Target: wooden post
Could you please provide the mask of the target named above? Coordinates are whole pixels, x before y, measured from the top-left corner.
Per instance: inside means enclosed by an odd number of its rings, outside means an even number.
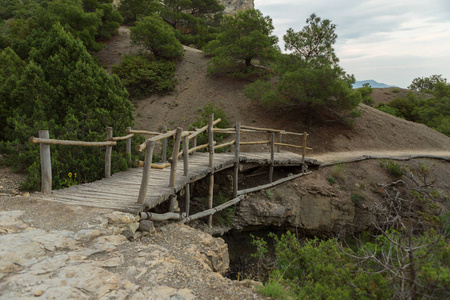
[[[163,143],[162,148],[162,162],[166,162],[167,160],[167,138],[165,138],[164,140],[163,138],[162,145]],[[167,133],[167,126],[164,126],[163,129],[163,133]]]
[[[269,182],[272,182],[273,180],[274,162],[275,143],[275,134],[276,133],[272,132],[271,141],[271,152],[270,165],[269,178]]]
[[[178,160],[178,155],[180,147],[181,137],[183,130],[182,128],[178,127],[176,130],[175,141],[173,147],[172,159],[171,168],[169,187],[174,188],[175,186],[176,175],[176,171]],[[174,196],[170,197],[169,208],[169,212],[174,212],[174,200],[175,202]]]
[[[213,200],[214,178],[214,135],[213,126],[214,118],[214,114],[210,114],[209,119],[208,133],[209,147],[209,166],[211,169],[211,173],[209,179],[209,186],[208,203],[208,207],[210,210],[213,206]],[[208,224],[211,229],[212,226],[212,216],[211,214],[208,218]]]
[[[304,132],[303,135],[303,147],[302,160],[304,163],[306,154],[307,142],[307,136],[308,136],[307,132]]]
[[[281,145],[282,141],[282,134],[280,130],[279,135],[279,142]],[[277,150],[278,153],[282,152],[281,151],[281,147],[282,146],[278,145]]]
[[[111,175],[111,162],[112,150],[112,146],[106,146],[105,165],[105,178],[109,178]],[[107,127],[107,141],[111,141],[113,136],[113,128],[111,127]]]
[[[189,174],[189,138],[184,136],[183,141],[183,152],[184,172],[184,176],[188,176]],[[190,185],[188,182],[185,187],[185,208],[186,216],[189,216],[190,204]]]
[[[189,172],[189,139],[187,136],[183,138],[183,154],[184,172],[184,176],[188,176]]]
[[[131,137],[126,140],[126,152],[128,156],[128,162],[130,166],[132,162],[131,153],[132,139]],[[126,128],[127,132],[131,131],[131,127],[128,127]]]
[[[149,184],[150,176],[150,172],[151,168],[154,145],[154,143],[156,142],[148,140],[147,143],[146,150],[145,161],[143,169],[143,173],[141,185],[140,189],[137,203],[142,204],[144,203],[148,188]]]
[[[241,123],[237,121],[236,125],[236,129],[235,148],[235,160],[234,164],[233,183],[233,197],[235,198],[237,197],[238,189],[238,176],[239,172],[240,152],[240,133]]]
[[[192,148],[198,147],[197,146],[197,136],[195,136],[193,140],[193,147]],[[195,153],[195,151],[190,154],[192,155],[196,154]]]
[[[40,151],[41,173],[41,192],[45,194],[50,194],[52,189],[52,177],[51,162],[51,158],[50,145],[46,144],[40,143]],[[39,130],[39,138],[45,139],[49,139],[49,130]]]

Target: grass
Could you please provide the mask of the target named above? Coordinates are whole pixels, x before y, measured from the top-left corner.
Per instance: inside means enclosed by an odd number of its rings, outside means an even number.
[[[258,289],[258,292],[267,297],[270,297],[276,299],[281,299],[286,300],[291,299],[295,299],[295,298],[291,291],[287,290],[285,286],[283,286],[283,284],[276,280],[270,279],[265,285]]]

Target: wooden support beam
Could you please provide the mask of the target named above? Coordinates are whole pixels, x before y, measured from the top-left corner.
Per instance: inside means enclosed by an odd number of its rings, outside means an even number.
[[[167,138],[164,138],[162,144],[162,158],[161,160],[163,163],[167,161],[167,148],[168,142]],[[167,127],[165,124],[163,128],[163,133],[167,133]]]
[[[40,152],[41,174],[41,192],[45,194],[50,194],[52,189],[52,179],[51,158],[50,145],[48,144],[40,143]],[[39,139],[49,139],[49,130],[39,130]]]
[[[208,216],[211,217],[213,214],[238,203],[244,199],[243,195],[235,198],[229,201],[214,208],[209,209],[187,217],[180,221],[180,223],[184,223],[197,219]]]
[[[201,133],[208,130],[211,125],[212,124],[209,124],[195,131],[189,135],[190,140],[191,139],[197,136]],[[220,118],[214,121],[213,119],[212,126],[213,126],[221,122],[221,120]]]
[[[169,212],[164,214],[160,214],[149,212],[140,212],[139,215],[141,220],[161,221],[174,220],[181,220],[185,218],[187,216],[184,214]]]
[[[184,176],[188,176],[189,172],[189,139],[188,137],[184,137],[183,140],[183,158]]]
[[[272,132],[271,137],[271,142],[270,159],[270,163],[269,178],[269,182],[273,182],[274,163],[275,143],[275,134],[276,133]]]
[[[302,159],[304,163],[306,155],[307,142],[307,138],[308,134],[305,132],[304,131],[303,138],[303,148]]]
[[[242,142],[239,144],[244,145],[255,145],[264,144],[268,144],[272,141],[268,140],[264,140],[266,141],[262,141],[246,142]]]
[[[214,128],[213,130],[214,122],[214,114],[210,114],[209,119],[208,131],[209,151],[209,167],[213,170],[210,176],[209,177],[209,182],[208,203],[208,208],[212,209],[213,205],[213,200],[214,178]],[[210,215],[208,219],[208,225],[211,229],[212,225],[212,215]]]
[[[134,134],[132,134],[132,136],[127,139],[126,142],[126,152],[128,156],[128,164],[131,165],[132,159],[131,155],[132,155],[131,149],[132,145],[132,138]],[[127,132],[132,130],[131,127],[127,127],[126,130]]]
[[[309,172],[297,174],[292,176],[281,179],[268,184],[256,187],[238,191],[238,195],[244,195],[250,193],[259,191],[265,189],[270,188],[285,182],[298,178],[303,176],[308,175],[312,173],[310,170]]]
[[[238,181],[240,157],[240,133],[241,123],[237,121],[236,125],[236,129],[235,148],[235,159],[234,163],[233,182],[233,196],[237,198],[238,186]]]
[[[112,150],[112,146],[108,146],[106,147],[105,162],[105,178],[109,178],[111,175],[111,162]],[[111,141],[113,137],[113,128],[111,127],[107,127],[107,141]]]
[[[183,129],[179,127],[178,127],[175,132],[175,139],[173,149],[171,168],[169,186],[171,188],[175,188],[176,175],[176,171],[178,160],[178,155],[180,147],[181,137],[182,139]],[[170,197],[169,210],[169,212],[174,212],[175,201],[174,197]]]
[[[143,174],[140,189],[138,198],[137,203],[139,204],[143,204],[145,200],[149,184],[150,177],[150,173],[152,161],[153,152],[155,143],[154,141],[149,140],[145,143],[147,143],[146,149],[145,162],[143,170]]]

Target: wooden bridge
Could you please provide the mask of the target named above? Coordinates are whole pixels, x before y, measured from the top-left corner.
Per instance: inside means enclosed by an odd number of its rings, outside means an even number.
[[[307,142],[307,133],[294,133],[280,130],[242,126],[237,122],[235,127],[223,129],[213,127],[221,120],[214,120],[211,114],[208,125],[195,131],[184,131],[180,128],[169,132],[162,133],[127,129],[128,135],[123,137],[112,137],[112,128],[107,128],[107,142],[86,142],[49,139],[47,131],[41,131],[39,138],[30,137],[30,142],[39,143],[41,148],[41,169],[42,173],[41,194],[42,199],[80,205],[113,209],[133,213],[140,213],[149,211],[165,201],[169,201],[169,212],[159,219],[193,219],[190,215],[190,189],[193,183],[209,176],[209,185],[208,202],[209,212],[199,213],[203,216],[210,216],[209,224],[214,212],[239,202],[244,194],[278,184],[304,175],[307,169],[307,165],[314,162],[306,158]],[[105,178],[98,181],[74,186],[64,189],[52,191],[51,186],[50,144],[92,146],[106,146],[105,169]],[[144,168],[134,168],[111,175],[111,150],[118,140],[127,140],[127,152],[131,153],[131,139],[134,134],[143,134],[151,136],[142,144],[137,147],[138,151],[145,151],[145,161],[136,163]],[[238,190],[239,165],[244,163],[249,163],[269,167],[268,178],[268,183],[262,186],[247,190]],[[214,173],[230,168],[233,168],[233,199],[219,207],[213,208],[213,197]],[[302,168],[302,173],[273,182],[273,169],[278,166],[298,166]],[[251,141],[241,142],[241,135],[251,133],[264,133],[269,134],[269,140]],[[241,152],[241,146],[270,144],[270,152]],[[183,192],[185,199],[185,211],[181,213],[174,213],[175,205],[175,197]],[[230,134],[236,137],[232,141],[219,145],[214,140],[214,133]],[[162,163],[156,163],[152,161],[154,148],[157,142],[161,143],[162,153]],[[166,155],[168,138],[174,138],[171,162],[167,164]],[[208,131],[208,144],[196,146],[197,135]],[[283,143],[281,138],[286,135],[299,137],[299,145]],[[281,151],[280,147],[292,147],[303,149],[301,155],[290,152]],[[232,146],[234,146],[234,151],[225,153],[215,153],[215,149]],[[196,151],[207,148],[208,153],[200,153]],[[183,164],[179,163],[179,158],[183,158]],[[142,214],[150,218],[151,214]],[[190,141],[193,147],[189,149]],[[158,219],[158,215],[152,217]]]

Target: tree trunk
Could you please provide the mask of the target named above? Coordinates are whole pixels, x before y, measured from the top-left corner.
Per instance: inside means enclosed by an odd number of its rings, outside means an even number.
[[[312,124],[313,108],[312,103],[308,103],[307,106],[307,113],[305,121],[305,123],[307,126],[311,126]]]
[[[245,64],[248,69],[251,65],[252,58],[246,58],[245,60]]]

